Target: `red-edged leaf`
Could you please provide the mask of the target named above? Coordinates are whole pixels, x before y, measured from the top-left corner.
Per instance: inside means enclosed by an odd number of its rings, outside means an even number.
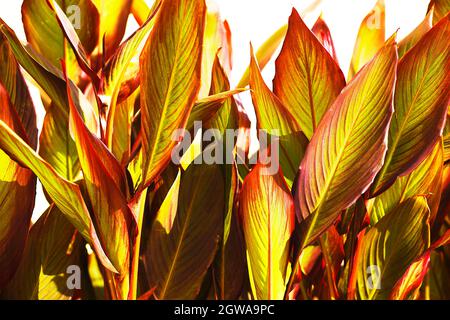
[[[345,85],[344,76],[335,61],[301,19],[297,11],[294,8],[289,19],[289,28],[280,54],[276,61],[276,73],[273,84],[274,92],[285,106],[299,123],[302,130],[308,139],[310,139],[326,111],[331,105]]]
[[[398,64],[397,79],[394,101],[395,113],[389,129],[388,146],[385,162],[372,187],[371,193],[376,195],[383,191],[393,183],[397,177],[406,175],[418,166],[433,149],[443,131],[450,97],[450,90],[448,90],[450,82],[450,44],[447,40],[450,36],[450,17],[449,15],[435,26],[418,42],[416,46],[405,54]]]
[[[286,280],[288,275],[289,241],[294,228],[295,221],[293,199],[281,172],[273,174],[268,167],[258,164],[253,169],[247,176],[244,181],[240,195],[240,215],[242,220],[247,252],[249,274],[253,295],[255,299],[275,300],[283,298],[286,288]]]
[[[357,200],[363,192],[367,190],[382,165],[386,149],[386,137],[393,110],[392,105],[392,98],[395,81],[395,75],[397,56],[395,40],[391,38],[375,57],[347,86],[328,110],[312,138],[300,167],[296,194],[297,216],[300,221],[304,221],[306,231],[303,235],[303,248],[313,241],[334,222],[341,212]]]
[[[101,141],[90,132],[83,122],[73,101],[70,86],[67,86],[67,93],[69,98],[70,114],[70,124],[74,134],[80,163],[83,173],[87,191],[92,205],[94,221],[98,227],[98,231],[102,245],[109,254],[111,261],[118,272],[123,275],[128,272],[130,255],[130,238],[132,227],[132,214],[127,204],[127,182],[124,171],[118,162]]]
[[[172,136],[175,130],[184,128],[200,87],[202,47],[206,9],[204,0],[197,1],[181,0],[163,0],[161,7],[155,21],[155,26],[145,46],[140,60],[141,74],[141,88],[142,138],[142,176],[141,188],[152,182],[162,171],[170,160],[171,152],[177,141]]]

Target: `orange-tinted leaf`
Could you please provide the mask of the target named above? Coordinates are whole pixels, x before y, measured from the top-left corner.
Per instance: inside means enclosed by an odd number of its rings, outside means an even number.
[[[336,62],[338,64],[337,54],[336,53],[330,30],[329,30],[328,26],[321,16],[320,16],[315,23],[311,31],[313,32],[320,42],[325,48],[333,58]]]
[[[99,38],[101,45],[98,47],[101,51],[105,60],[108,60],[109,58],[117,48],[121,42],[125,32],[129,14],[130,14],[132,0],[117,0],[113,1],[95,0],[91,0],[100,14],[99,29]],[[104,46],[105,52],[102,51]]]
[[[450,2],[447,0],[431,0],[428,9],[429,13],[433,8],[433,24],[435,24],[447,15],[450,11]]]
[[[361,71],[347,86],[328,110],[312,138],[300,167],[300,174],[298,180],[296,194],[297,216],[307,230],[303,237],[303,247],[311,243],[334,222],[341,212],[355,202],[370,185],[379,169],[381,168],[386,150],[386,137],[393,110],[392,105],[392,98],[395,81],[395,76],[397,53],[395,41],[392,37],[370,63],[365,66]]]
[[[315,36],[304,23],[294,8],[289,19],[289,28],[280,54],[276,61],[276,74],[274,80],[274,92],[300,125],[301,130],[305,133],[306,137],[310,139],[323,116],[345,85],[344,76],[335,61]]]
[[[257,51],[256,54],[256,58],[261,69],[263,69],[267,65],[285,37],[288,29],[288,25],[283,25],[269,37]],[[246,87],[249,83],[250,71],[250,65],[246,70],[239,83],[237,87],[242,88]]]
[[[240,196],[240,211],[246,243],[249,274],[254,299],[275,300],[282,299],[286,289],[286,279],[288,275],[289,242],[295,223],[293,199],[281,173],[272,174],[268,168],[258,163],[244,180]]]
[[[141,74],[141,106],[143,135],[142,139],[142,180],[141,187],[148,185],[160,174],[170,160],[171,151],[177,142],[172,136],[175,130],[184,128],[200,87],[202,44],[205,20],[206,6],[203,0],[198,1],[178,0],[163,0],[162,4],[156,19],[154,28],[145,46],[140,60]]]

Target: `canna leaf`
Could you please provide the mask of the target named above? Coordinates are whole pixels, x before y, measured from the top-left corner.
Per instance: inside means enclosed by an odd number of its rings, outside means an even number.
[[[100,244],[99,239],[78,185],[70,182],[66,180],[62,177],[25,142],[4,122],[0,120],[0,148],[11,157],[11,159],[28,168],[38,177],[48,194],[55,204],[86,240],[95,249],[100,261],[102,262],[104,266],[112,271],[116,271]]]
[[[430,217],[430,221],[434,221],[439,205],[441,195],[443,160],[443,147],[441,142],[437,142],[431,154],[413,171],[408,175],[400,178],[388,189],[380,195],[369,201],[371,202],[369,211],[371,223],[373,225],[396,207],[400,203],[409,198],[420,195],[426,195],[431,212]]]
[[[98,48],[102,54],[104,61],[108,60],[121,42],[125,32],[128,19],[131,9],[132,0],[119,0],[113,1],[95,0],[91,0],[100,14],[99,33],[101,44]]]
[[[438,23],[441,19],[448,15],[450,11],[450,2],[447,0],[431,0],[428,9],[429,13],[433,8],[433,25]]]
[[[449,22],[450,16],[448,16],[435,26],[399,61],[398,70],[398,76],[394,100],[395,115],[390,126],[388,140],[389,147],[383,167],[377,177],[371,190],[372,195],[378,194],[391,185],[397,177],[407,174],[416,167],[432,150],[442,133],[445,122],[450,94],[448,89],[450,78],[448,71],[450,67],[450,46],[447,40],[450,35],[450,26]]]
[[[337,63],[303,22],[297,11],[294,8],[289,19],[289,28],[280,54],[276,61],[276,74],[273,82],[274,92],[298,122],[306,137],[310,139],[326,111],[345,86],[345,79]]]
[[[211,121],[222,113],[226,113],[227,108],[224,108],[225,102],[229,99],[234,95],[244,91],[243,89],[236,89],[234,90],[226,91],[211,95],[205,98],[200,99],[195,103],[189,116],[186,128],[189,131],[193,129],[195,121],[200,121],[203,123],[207,123]]]
[[[174,204],[174,199],[169,192],[164,202],[170,202],[170,205],[162,204],[162,210],[169,210],[178,209],[173,219],[173,211],[159,211],[150,232],[145,261],[150,288],[156,287],[155,296],[159,299],[192,299],[197,296],[204,277],[215,256],[217,247],[217,241],[223,225],[222,215],[224,208],[224,185],[222,173],[218,165],[192,165],[181,175],[180,188],[178,196],[178,205]],[[168,234],[166,230],[171,230]]]
[[[428,250],[409,266],[407,270],[401,278],[397,282],[392,292],[389,299],[400,300],[404,299],[410,296],[416,297],[419,289],[429,269],[432,251],[443,246],[450,244],[450,229],[445,234],[434,243],[431,246]]]
[[[352,57],[348,78],[349,79],[353,78],[356,73],[368,62],[372,59],[374,55],[378,52],[385,42],[385,0],[378,0],[371,12],[366,16],[361,24],[357,37]]]
[[[251,50],[250,85],[252,99],[255,110],[257,121],[257,128],[266,130],[269,135],[279,139],[280,149],[280,157],[279,162],[287,180],[288,185],[291,186],[306,149],[307,141],[306,137],[301,131],[300,125],[290,109],[286,108],[281,102],[270,90],[265,84],[253,53],[252,47]],[[277,161],[276,156],[272,155],[271,161]]]
[[[203,50],[202,63],[201,87],[199,93],[199,98],[203,98],[207,96],[209,92],[211,84],[211,75],[213,66],[217,55],[219,55],[223,67],[229,73],[231,69],[231,57],[232,53],[231,44],[231,32],[226,22],[222,21],[220,14],[214,2],[210,1],[207,3],[208,7],[206,17],[205,28],[203,44],[204,44]]]
[[[2,269],[0,276],[0,288],[5,285],[16,271],[22,256],[28,234],[29,225],[34,207],[35,199],[36,178],[30,170],[20,167],[17,163],[12,160],[2,151],[0,151],[0,216],[2,223],[0,227],[0,266]],[[0,119],[20,134],[22,138],[28,141],[28,132],[34,134],[35,132],[32,127],[32,122],[28,124],[27,133],[20,120],[29,118],[33,119],[35,115],[33,106],[31,102],[28,105],[22,104],[13,105],[9,98],[6,88],[2,85],[3,79],[0,79]],[[28,89],[20,87],[25,84],[20,82],[20,76],[10,78],[15,85],[13,93],[16,89],[19,91]],[[15,64],[14,60],[2,60],[1,66],[8,68],[8,63],[13,67]],[[20,103],[20,97],[15,96],[15,100]],[[2,47],[2,56],[7,48]],[[20,118],[18,111],[22,111]]]
[[[393,211],[384,217],[361,238],[358,247],[353,277],[356,282],[356,298],[365,299],[387,299],[396,283],[402,276],[412,262],[428,248],[430,240],[429,209],[425,198],[417,197],[405,201]]]
[[[105,249],[110,253],[109,257],[116,270],[122,275],[128,272],[130,253],[130,242],[132,215],[127,203],[128,190],[127,189],[127,182],[124,171],[118,162],[101,141],[90,132],[83,122],[73,101],[70,86],[67,86],[67,93],[69,98],[70,114],[70,125],[74,134],[79,159],[93,211],[94,221],[101,236],[100,241]]]
[[[69,288],[68,284],[76,285],[76,282],[72,282],[69,278],[76,269],[69,268],[75,266],[81,267],[82,263],[81,257],[82,243],[81,237],[75,233],[75,229],[64,216],[55,206],[51,206],[32,227],[23,258],[16,274],[2,293],[2,298],[10,299],[33,300],[69,300],[75,297],[78,293],[73,289]]]
[[[328,110],[312,138],[300,167],[300,171],[296,191],[297,218],[302,221],[306,230],[303,239],[302,248],[311,243],[334,222],[341,212],[355,202],[362,193],[369,187],[378,171],[381,167],[386,149],[386,136],[393,110],[392,105],[392,97],[395,80],[395,73],[397,57],[395,40],[391,38],[369,64],[364,67],[361,71],[347,86]]]
[[[294,228],[295,219],[294,214],[294,206],[292,197],[281,172],[272,175],[269,169],[258,163],[245,178],[240,195],[240,211],[247,250],[247,257],[250,281],[254,298],[258,300],[279,300],[283,298],[286,288],[286,276],[288,275],[289,241]]]
[[[55,14],[46,1],[24,0],[22,7],[22,19],[27,39],[36,51],[47,58],[53,65],[59,67],[60,65],[59,61],[64,57],[64,36]],[[81,42],[86,50],[86,54],[91,53],[95,48],[98,42],[99,36],[99,12],[91,0],[56,0],[57,5],[61,8],[62,13],[72,17],[75,30]]]
[[[258,49],[256,53],[256,58],[261,69],[263,69],[269,62],[284,39],[286,35],[288,29],[288,25],[283,25],[268,38]],[[238,88],[242,88],[246,87],[249,83],[250,75],[250,65],[244,73],[242,77],[237,86]]]
[[[138,63],[137,59],[140,55],[147,39],[154,25],[154,20],[153,18],[157,11],[155,10],[146,22],[131,36],[121,45],[108,62],[103,71],[102,82],[102,94],[108,98],[109,102],[106,131],[106,136],[107,146],[111,149],[115,141],[121,133],[120,128],[118,133],[114,131],[117,127],[113,124],[121,120],[121,115],[126,115],[120,109],[120,105],[127,97],[120,93],[124,91],[123,87],[135,82],[135,86],[126,90],[130,94],[135,91],[139,81],[138,71],[130,73],[130,69],[133,70],[132,66]],[[138,78],[136,80],[132,78]],[[126,104],[124,106],[130,106]]]
[[[237,170],[235,161],[234,151],[232,157],[224,152],[222,170],[224,178],[225,188],[224,192],[225,206],[222,218],[224,225],[222,232],[217,255],[214,262],[212,271],[215,281],[216,295],[221,299],[237,299],[241,294],[247,275],[246,271],[245,248],[240,224],[238,220],[236,207],[238,183]],[[235,137],[229,138],[226,134],[226,129],[231,129],[235,130],[239,127],[237,105],[234,97],[230,96],[214,116],[210,118],[205,127],[209,129],[217,129],[223,137],[215,137],[218,141],[217,142],[223,144],[223,149],[227,152],[227,145],[235,145]],[[210,95],[220,92],[226,91],[230,89],[230,84],[226,74],[226,70],[222,67],[219,56],[217,55],[212,68]]]
[[[171,152],[177,141],[171,137],[175,130],[184,128],[200,87],[202,44],[205,20],[206,8],[204,1],[170,0],[163,0],[161,7],[156,19],[154,28],[143,50],[140,61],[141,73],[141,106],[143,135],[142,136],[142,179],[141,188],[149,184],[159,175],[170,160]]]
[[[399,54],[399,58],[403,57],[406,52],[416,45],[419,40],[432,28],[432,11],[430,11],[422,22],[407,36],[401,41],[399,43],[399,48],[398,50]]]

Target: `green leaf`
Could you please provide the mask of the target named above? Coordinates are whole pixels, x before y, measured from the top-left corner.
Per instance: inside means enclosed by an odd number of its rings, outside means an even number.
[[[303,157],[308,142],[306,137],[301,131],[300,124],[292,113],[290,109],[286,108],[276,96],[270,90],[265,84],[253,53],[252,47],[251,50],[250,85],[252,99],[255,110],[257,121],[257,127],[266,131],[271,138],[279,139],[279,144],[280,148],[275,152],[280,152],[279,163],[287,180],[288,186],[292,185],[294,178],[297,173],[299,165]],[[271,158],[271,162],[278,161],[274,153]],[[278,166],[278,163],[271,163]]]
[[[352,205],[371,184],[375,176],[382,165],[386,149],[386,137],[393,110],[392,105],[392,98],[395,80],[397,53],[395,41],[391,38],[368,65],[364,67],[343,90],[334,103],[328,110],[312,138],[300,167],[300,172],[296,188],[297,217],[302,223],[306,231],[303,235],[302,248],[310,244],[337,219],[341,211]]]
[[[99,239],[78,185],[70,182],[66,180],[62,177],[25,142],[4,122],[0,120],[0,148],[6,153],[15,161],[21,165],[28,168],[34,172],[41,182],[46,191],[55,204],[86,240],[95,250],[100,260],[104,266],[112,271],[116,271],[104,251],[100,244]]]

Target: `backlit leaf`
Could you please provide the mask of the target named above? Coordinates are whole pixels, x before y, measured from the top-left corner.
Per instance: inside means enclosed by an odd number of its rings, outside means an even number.
[[[388,140],[388,150],[384,164],[372,187],[372,194],[380,193],[392,184],[396,178],[409,173],[431,152],[435,144],[440,138],[445,122],[450,94],[448,89],[450,81],[450,75],[448,71],[450,67],[450,45],[447,40],[450,36],[450,17],[448,16],[435,26],[421,39],[414,48],[407,52],[398,64],[397,81],[394,100],[395,113],[390,126]]]
[[[178,196],[178,203],[176,215],[171,226],[168,212],[159,212],[150,232],[145,263],[150,287],[156,287],[155,295],[160,299],[192,299],[197,296],[205,274],[212,262],[216,252],[218,239],[223,226],[224,190],[223,176],[218,165],[191,165],[181,176],[180,188]],[[176,208],[172,205],[168,206],[162,205],[163,209],[171,210]],[[172,202],[170,192],[165,201]]]
[[[356,297],[360,299],[387,299],[396,283],[403,275],[411,263],[428,248],[430,242],[429,209],[425,198],[417,197],[405,201],[390,213],[385,216],[362,237],[358,246],[354,274],[356,285]]]
[[[366,63],[370,61],[383,45],[385,41],[385,0],[378,0],[371,12],[365,17],[361,24],[357,37],[352,57],[348,78],[350,80]]]
[[[293,199],[281,173],[272,174],[268,168],[258,163],[244,180],[240,196],[240,211],[247,250],[247,255],[250,281],[254,298],[260,300],[278,300],[283,298],[285,291],[286,277],[288,273],[289,241],[294,228],[295,219]]]
[[[181,129],[185,126],[199,90],[200,86],[202,46],[206,9],[204,1],[173,0],[163,0],[161,7],[155,21],[155,26],[145,46],[140,60],[141,74],[141,104],[143,137],[142,146],[142,170],[143,174],[141,187],[149,184],[159,175],[170,160],[171,152],[176,143],[172,136],[175,130]]]
[[[345,79],[339,67],[333,58],[304,23],[294,8],[289,19],[289,28],[280,54],[276,61],[276,74],[274,80],[274,92],[297,121],[308,139],[310,139],[326,111],[345,86]]]
[[[392,105],[392,99],[395,77],[397,54],[395,40],[391,38],[368,65],[364,67],[347,86],[328,110],[312,138],[300,167],[300,174],[298,179],[296,196],[297,216],[307,230],[303,236],[303,248],[313,241],[334,222],[341,212],[352,204],[365,192],[372,182],[376,174],[381,167],[386,150],[386,137],[393,110]]]

